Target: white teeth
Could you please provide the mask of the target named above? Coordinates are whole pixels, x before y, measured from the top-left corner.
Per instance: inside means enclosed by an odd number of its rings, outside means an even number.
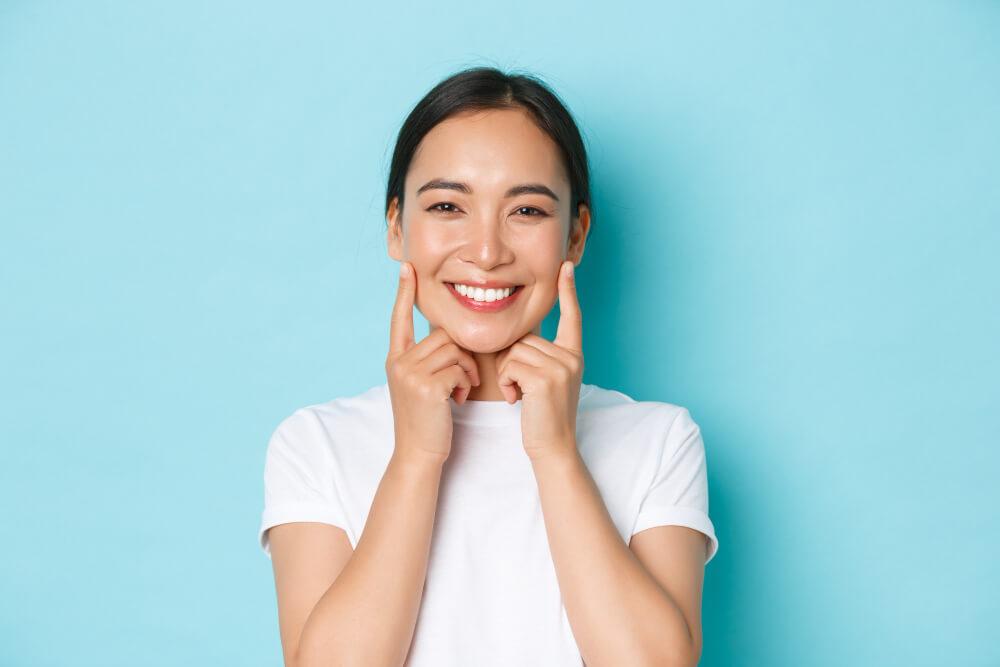
[[[455,289],[462,295],[480,302],[491,302],[508,298],[515,288],[499,288],[501,289],[492,288],[486,289],[459,284],[454,284]]]

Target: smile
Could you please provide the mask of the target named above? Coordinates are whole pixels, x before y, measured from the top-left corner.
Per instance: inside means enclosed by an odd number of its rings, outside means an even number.
[[[512,305],[522,291],[523,285],[510,288],[492,289],[485,289],[462,285],[457,285],[450,283],[445,283],[450,291],[463,306],[478,312],[497,312],[503,310]]]

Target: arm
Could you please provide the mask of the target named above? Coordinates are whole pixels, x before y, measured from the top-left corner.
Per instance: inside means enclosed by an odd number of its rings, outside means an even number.
[[[284,606],[283,633],[293,645],[286,653],[288,667],[310,667],[329,664],[398,667],[404,664],[411,643],[422,596],[437,502],[443,459],[393,454],[377,490],[362,536],[356,548],[330,585],[320,594],[315,593],[315,581],[322,581],[321,575],[312,577],[290,572],[296,563],[290,556],[291,538],[286,540],[275,531],[271,539],[279,591],[279,612]],[[330,566],[320,554],[308,561],[319,571]],[[309,592],[300,589],[313,581],[313,599],[319,599],[310,610],[302,608],[310,602]],[[295,625],[294,600],[299,600],[301,631]],[[302,582],[296,591],[290,583],[282,589],[282,582]],[[309,557],[304,554],[298,554],[299,562]]]
[[[658,583],[621,538],[607,511],[598,489],[575,447],[565,447],[571,454],[533,457],[532,464],[538,486],[549,543],[561,592],[573,632],[588,667],[599,667],[624,664],[642,666],[688,666],[697,664],[699,651],[692,627],[697,619],[686,617],[680,604]]]

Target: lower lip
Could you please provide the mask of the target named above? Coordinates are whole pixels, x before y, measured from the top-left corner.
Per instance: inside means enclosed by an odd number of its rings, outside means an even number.
[[[497,312],[505,309],[512,305],[523,290],[523,286],[518,288],[509,296],[501,300],[490,302],[484,301],[480,302],[466,297],[459,293],[452,284],[446,283],[447,288],[457,299],[460,303],[471,310],[479,312]]]

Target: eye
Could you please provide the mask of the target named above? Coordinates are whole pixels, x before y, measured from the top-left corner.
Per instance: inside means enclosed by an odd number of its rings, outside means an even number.
[[[449,202],[442,202],[437,204],[436,204],[427,209],[429,211],[435,211],[445,213],[453,213],[457,212],[457,207],[453,204]],[[437,208],[442,206],[450,206],[456,210],[446,210]]]
[[[528,217],[543,217],[547,215],[545,212],[537,208],[529,206],[523,206],[515,210],[519,211],[523,211],[527,210],[530,211],[534,211],[537,213],[528,215]]]

